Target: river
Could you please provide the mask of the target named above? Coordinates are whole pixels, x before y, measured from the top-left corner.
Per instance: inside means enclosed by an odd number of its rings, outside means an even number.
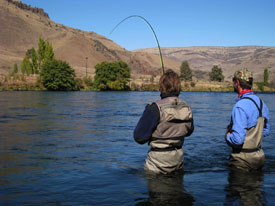
[[[236,93],[188,92],[182,92],[180,97],[190,104],[194,116],[195,130],[191,136],[186,138],[183,148],[185,153],[184,173],[166,176],[158,175],[154,176],[146,174],[142,168],[149,148],[147,144],[139,145],[133,140],[133,130],[147,104],[159,99],[159,92],[0,92],[0,205],[148,205],[274,205],[275,199],[275,113],[274,94],[258,94],[269,107],[270,113],[271,135],[263,139],[263,146],[266,156],[266,162],[263,171],[251,174],[231,172],[227,165],[229,155],[231,150],[224,141],[224,135],[236,97]]]

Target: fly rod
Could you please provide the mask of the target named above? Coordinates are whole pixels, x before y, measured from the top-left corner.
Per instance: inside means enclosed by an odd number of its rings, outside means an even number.
[[[116,28],[122,23],[128,19],[130,18],[134,18],[135,17],[140,18],[145,21],[150,28],[154,35],[158,48],[160,57],[160,61],[162,70],[162,74],[164,74],[164,67],[162,55],[158,39],[154,30],[150,23],[143,17],[138,15],[132,15],[127,17],[121,21],[114,27],[110,33],[110,36]]]

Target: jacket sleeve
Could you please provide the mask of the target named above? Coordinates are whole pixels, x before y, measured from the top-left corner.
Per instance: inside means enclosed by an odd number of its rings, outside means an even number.
[[[265,125],[263,131],[263,135],[264,137],[269,135],[270,133],[270,128],[269,119],[265,119]]]
[[[247,118],[245,112],[242,108],[238,107],[235,107],[232,112],[233,122],[232,133],[228,134],[227,133],[226,139],[230,146],[231,145],[237,147],[242,145],[244,142],[245,137],[247,129]]]
[[[263,131],[263,137],[268,136],[270,134],[270,130],[269,115],[269,111],[266,105],[264,104],[263,110],[263,114],[262,112],[264,119],[265,117],[265,123]]]
[[[134,131],[134,137],[135,141],[139,143],[139,144],[143,144],[147,142],[148,142],[152,135],[152,134],[156,128],[159,123],[159,118],[160,120],[159,114],[159,110],[156,104],[154,103],[153,103],[145,108],[144,112],[136,126],[135,130]]]
[[[193,117],[191,121],[191,126],[187,134],[186,133],[186,137],[190,136],[193,132],[194,130],[194,122]]]

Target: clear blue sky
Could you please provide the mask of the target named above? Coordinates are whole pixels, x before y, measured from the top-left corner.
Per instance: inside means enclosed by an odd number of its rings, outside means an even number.
[[[153,34],[149,27],[142,19],[136,18],[131,18],[124,22],[109,36],[110,31],[122,20],[131,15],[138,15],[142,16],[148,20],[154,29],[158,38],[161,47],[211,46],[245,46],[249,45],[266,46],[275,46],[275,0],[170,0],[69,0],[22,0],[22,2],[35,7],[42,8],[47,12],[52,20],[58,23],[75,28],[87,31],[91,31],[104,36],[112,40],[128,50],[156,47],[156,42]]]

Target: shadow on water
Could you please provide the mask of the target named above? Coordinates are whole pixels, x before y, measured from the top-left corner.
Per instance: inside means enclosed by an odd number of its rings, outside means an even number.
[[[152,205],[161,206],[166,206],[171,205],[175,206],[180,205],[193,205],[194,199],[191,194],[190,194],[185,190],[183,182],[183,175],[184,177],[183,172],[174,174],[166,175],[158,174],[160,175],[153,174],[146,171],[145,170],[146,181],[147,179],[148,194],[148,198],[144,198],[136,199],[135,201],[137,202],[136,206]]]
[[[265,197],[265,193],[262,188],[262,184],[264,179],[264,173],[261,171],[259,171],[252,173],[245,172],[237,170],[231,169],[229,173],[228,180],[228,184],[225,188],[226,194],[226,201],[225,205],[238,205],[249,206],[254,205],[256,206],[267,205],[267,202]]]

